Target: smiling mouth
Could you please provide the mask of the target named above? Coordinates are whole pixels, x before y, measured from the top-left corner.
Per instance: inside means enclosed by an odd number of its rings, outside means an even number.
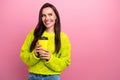
[[[53,21],[45,21],[45,24],[48,25]]]
[[[50,24],[52,22],[45,22],[45,24]]]

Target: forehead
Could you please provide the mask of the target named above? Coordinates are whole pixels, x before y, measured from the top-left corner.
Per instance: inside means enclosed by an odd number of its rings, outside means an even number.
[[[54,13],[53,9],[49,7],[45,7],[47,8],[43,8],[42,13],[43,14],[50,13]]]

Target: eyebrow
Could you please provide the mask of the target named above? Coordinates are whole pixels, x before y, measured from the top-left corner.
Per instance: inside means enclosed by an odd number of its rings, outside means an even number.
[[[52,15],[54,13],[47,13],[47,16],[48,15]],[[45,16],[46,14],[42,14],[42,16]]]

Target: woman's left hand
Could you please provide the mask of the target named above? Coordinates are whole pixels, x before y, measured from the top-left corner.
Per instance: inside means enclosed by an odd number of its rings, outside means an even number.
[[[48,50],[47,50],[40,48],[40,54],[39,52],[40,56],[41,59],[49,60],[51,57],[51,56]]]

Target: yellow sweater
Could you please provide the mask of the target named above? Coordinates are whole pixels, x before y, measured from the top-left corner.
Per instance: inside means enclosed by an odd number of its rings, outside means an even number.
[[[57,53],[53,53],[55,49],[54,40],[55,34],[53,33],[49,33],[45,31],[42,36],[44,36],[48,37],[48,49],[51,55],[51,57],[49,61],[43,60],[39,58],[38,58],[34,55],[34,51],[31,52],[29,51],[32,40],[33,42],[34,36],[34,30],[30,31],[25,40],[23,45],[22,46],[20,53],[20,57],[24,63],[28,65],[28,70],[29,72],[37,74],[50,75],[60,74],[68,65],[70,65],[71,60],[70,59],[71,45],[69,40],[66,34],[62,32],[60,33],[61,41],[61,48],[59,52],[60,53],[55,54]]]

